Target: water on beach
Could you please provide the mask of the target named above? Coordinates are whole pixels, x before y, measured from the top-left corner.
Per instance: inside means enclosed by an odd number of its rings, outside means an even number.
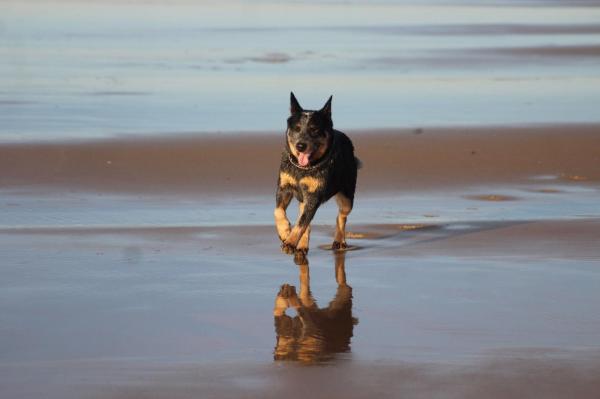
[[[599,201],[600,6],[593,0],[469,0],[287,1],[129,0],[0,0],[0,398],[30,399],[349,398],[597,398],[600,391],[600,213]],[[335,127],[349,131],[362,163],[354,207],[348,221],[348,251],[330,251],[338,212],[335,201],[322,205],[313,221],[309,257],[283,255],[273,221],[274,196],[284,128],[291,89],[306,108],[319,108],[332,93]],[[292,223],[298,218],[296,202],[287,210]]]
[[[3,1],[0,5],[0,141],[18,141],[95,138],[127,134],[221,131],[282,131],[287,110],[289,90],[294,90],[305,108],[317,108],[333,93],[335,122],[340,129],[410,126],[510,124],[599,121],[597,106],[600,100],[600,10],[594,2],[540,1],[449,2],[443,1],[316,2],[160,1]]]

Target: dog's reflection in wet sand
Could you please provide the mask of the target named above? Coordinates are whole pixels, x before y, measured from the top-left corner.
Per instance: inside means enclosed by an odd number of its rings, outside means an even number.
[[[292,360],[308,363],[322,362],[332,359],[336,353],[350,352],[350,344],[354,326],[359,321],[352,316],[352,288],[346,283],[345,262],[345,252],[335,254],[335,276],[337,283],[337,290],[335,296],[327,307],[319,308],[310,290],[310,284],[309,265],[306,257],[302,257],[298,262],[300,274],[300,289],[298,294],[295,287],[288,284],[282,285],[275,301],[274,314],[274,320],[277,339],[274,354],[274,360]],[[294,318],[285,313],[288,308],[294,308],[297,314]]]

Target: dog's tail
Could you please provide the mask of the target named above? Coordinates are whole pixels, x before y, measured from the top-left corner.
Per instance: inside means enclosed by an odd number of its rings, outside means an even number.
[[[357,169],[361,169],[363,167],[363,163],[359,158],[355,157],[355,161],[357,166]]]

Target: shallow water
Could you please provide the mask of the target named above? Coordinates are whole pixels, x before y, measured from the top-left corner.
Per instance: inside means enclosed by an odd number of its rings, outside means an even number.
[[[43,190],[37,189],[0,190],[0,231],[34,230],[38,229],[117,228],[161,228],[229,226],[262,226],[272,224],[272,195],[228,196],[207,193],[163,196],[157,195],[133,195],[67,190],[58,191],[50,188]],[[598,218],[600,214],[598,206],[598,188],[596,184],[554,182],[542,183],[533,181],[527,184],[468,187],[458,190],[414,192],[358,193],[357,200],[351,219],[351,223],[364,224],[388,223],[437,224],[472,222],[537,220],[566,220]],[[333,199],[321,207],[314,220],[315,224],[332,226],[337,212],[337,207]],[[296,207],[294,202],[289,210],[290,219],[295,221]]]
[[[482,388],[493,398],[520,397],[529,391],[549,398],[594,397],[598,387],[599,313],[598,190],[595,182],[534,175],[528,183],[480,186],[406,193],[359,192],[356,206],[349,220],[349,243],[356,249],[337,256],[321,248],[331,243],[335,206],[327,203],[316,216],[308,262],[298,265],[280,251],[272,220],[270,196],[208,194],[135,195],[36,186],[0,190],[0,396],[24,398],[95,398],[296,397],[309,392],[311,397],[365,397],[374,390],[389,398],[403,391],[405,397],[478,397]],[[274,315],[276,299],[282,285],[293,286],[303,302]]]
[[[405,397],[420,397],[425,393],[451,398],[455,391],[486,389],[489,397],[518,397],[535,386],[534,392],[549,391],[546,397],[565,398],[575,390],[590,398],[597,392],[598,334],[600,328],[598,286],[600,279],[597,246],[589,242],[593,257],[555,251],[551,233],[535,237],[523,237],[527,247],[515,250],[503,229],[523,223],[464,223],[401,231],[395,225],[354,226],[365,237],[350,240],[363,249],[346,252],[341,265],[331,252],[315,247],[331,239],[327,229],[315,228],[312,247],[305,270],[277,251],[278,244],[272,226],[165,228],[100,228],[0,231],[3,277],[0,283],[0,385],[3,396],[25,398],[113,398],[130,397],[153,398],[226,397],[277,397],[276,392],[295,398],[308,391],[321,398],[332,394],[358,398],[375,389],[387,398],[409,388]],[[301,313],[305,319],[290,329],[281,328],[273,314],[274,303],[282,283],[294,286],[301,294],[303,281],[309,283],[311,299],[330,316],[340,307],[354,322],[337,325],[336,335],[307,310],[285,310],[290,319]],[[475,239],[472,246],[435,251],[436,243],[467,235]],[[492,234],[489,244],[477,243],[476,236],[481,229]],[[340,281],[351,287],[350,296],[340,291]],[[336,267],[343,267],[344,279],[336,281]],[[513,388],[513,396],[502,395],[505,385]],[[297,368],[301,365],[321,365],[316,368]],[[571,237],[571,247],[579,242]],[[300,325],[314,326],[304,331]]]
[[[494,4],[390,1],[380,3],[262,2],[177,2],[89,2],[77,1],[1,2],[0,25],[0,141],[103,137],[124,134],[218,131],[283,130],[290,89],[295,91],[305,108],[317,108],[333,93],[335,120],[340,129],[407,126],[508,124],[599,121],[595,105],[600,102],[600,10],[594,3],[501,1]]]

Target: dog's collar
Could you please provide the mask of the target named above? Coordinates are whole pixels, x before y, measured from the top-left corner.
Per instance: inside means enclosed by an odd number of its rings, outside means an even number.
[[[288,149],[288,158],[291,164],[297,168],[303,170],[313,170],[319,168],[329,161],[332,155],[335,141],[335,136],[333,136],[331,144],[326,153],[319,161],[319,162],[314,165],[308,166],[302,166],[296,163],[290,151]]]
[[[328,160],[329,156],[330,155],[327,155],[315,165],[307,166],[302,166],[298,164],[295,162],[291,153],[288,153],[288,158],[291,164],[297,168],[303,170],[311,170],[316,169],[320,167]]]

